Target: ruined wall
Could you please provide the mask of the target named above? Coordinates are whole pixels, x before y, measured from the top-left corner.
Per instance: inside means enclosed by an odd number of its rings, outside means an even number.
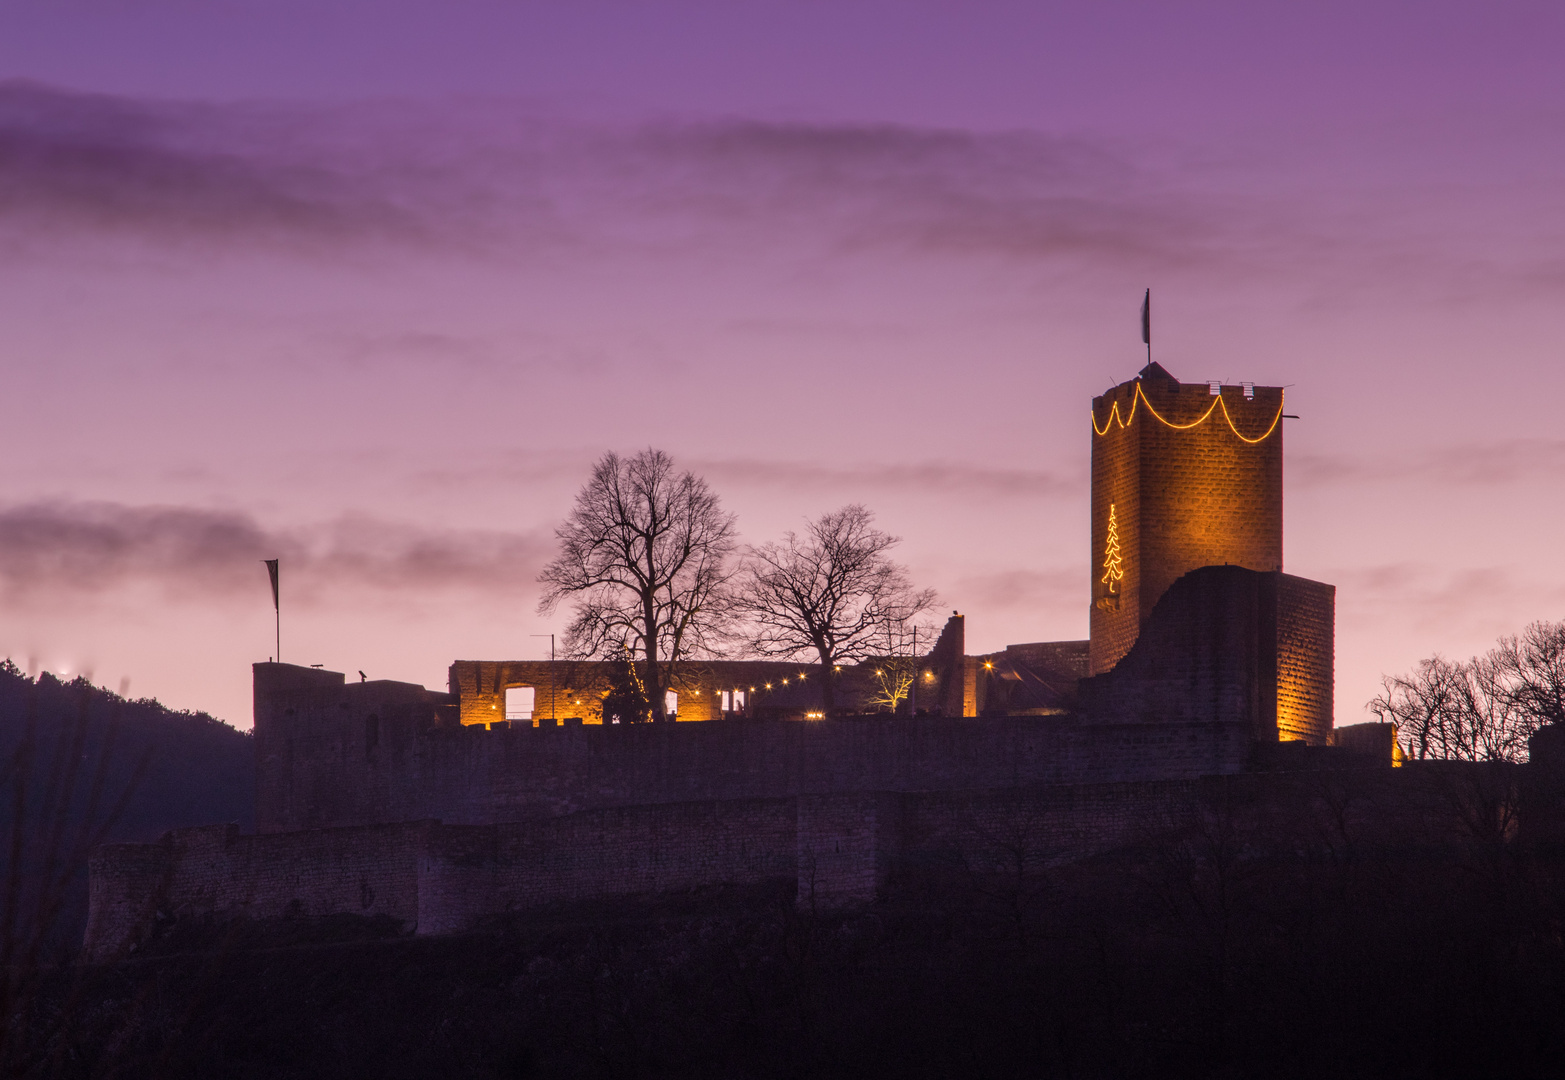
[[[1302,739],[1316,746],[1328,742],[1334,725],[1334,620],[1335,586],[1289,575],[1278,575],[1276,650],[1277,658],[1277,726],[1281,739]]]
[[[639,806],[590,811],[540,822],[441,828],[430,834],[420,855],[418,932],[436,934],[461,931],[494,916],[604,896],[669,892],[713,885],[741,885],[793,878],[796,864],[795,801],[774,799]]]
[[[882,718],[695,724],[485,728],[460,725],[450,714],[447,697],[404,684],[331,684],[331,674],[266,663],[257,666],[257,829],[262,832],[433,819],[452,824],[488,824],[636,804],[789,797],[804,793],[949,789],[1165,778],[1236,772],[1246,761],[1251,733],[1242,723],[1079,725],[1064,717]]]
[[[1067,641],[1039,642],[1008,645],[1003,655],[1014,658],[1025,664],[1043,678],[1065,685],[1071,685],[1089,675],[1089,654],[1090,642],[1086,640],[1069,640]]]
[[[1207,566],[1183,575],[1161,598],[1136,643],[1113,670],[1081,681],[1080,694],[1084,718],[1095,723],[1188,723],[1200,720],[1243,723],[1259,741],[1298,738],[1319,746],[1328,742],[1332,721],[1334,642],[1334,587],[1279,573],[1260,573],[1231,566]]]
[[[240,836],[232,826],[176,831],[155,844],[112,845],[93,855],[88,959],[111,959],[150,933],[158,917],[317,918],[339,913],[389,916],[421,934],[457,933],[492,919],[587,900],[724,885],[791,883],[802,906],[829,907],[872,900],[903,880],[1029,873],[1131,847],[1228,836],[1240,850],[1287,852],[1298,841],[1388,844],[1410,853],[1475,838],[1463,799],[1476,806],[1512,789],[1531,791],[1521,772],[1455,763],[1401,769],[1342,767],[1344,751],[1308,751],[1340,755],[1333,769],[1127,783],[1019,787],[979,791],[851,792],[601,809],[553,819],[479,826],[430,823],[320,830],[276,836]],[[1549,800],[1522,798],[1528,813],[1560,816],[1556,782]],[[1545,826],[1528,820],[1532,833],[1546,835]]]
[[[94,853],[86,950],[89,960],[110,960],[146,938],[156,923],[186,917],[319,918],[334,914],[385,915],[422,934],[462,933],[491,919],[585,900],[777,881],[795,884],[799,904],[826,908],[875,899],[899,870],[970,855],[966,864],[983,872],[1000,851],[1028,845],[1028,857],[1055,863],[1104,851],[1166,825],[1189,782],[946,793],[864,792],[611,808],[538,821],[451,827],[435,822],[308,831],[281,835],[241,836],[232,825],[176,830],[154,844],[113,844]]]
[[[488,726],[506,720],[505,690],[512,687],[532,687],[535,693],[532,725],[576,717],[589,726],[603,723],[602,702],[610,687],[609,672],[618,665],[589,661],[456,661],[450,666],[449,685],[463,724]],[[784,716],[800,717],[822,708],[820,665],[793,661],[700,661],[683,661],[672,670],[669,689],[677,694],[677,719],[681,722]],[[961,616],[952,616],[934,651],[919,658],[920,669],[934,677],[919,684],[919,710],[950,716],[963,716],[964,696]],[[866,707],[874,692],[871,663],[867,667],[845,666],[834,675],[837,710],[853,712],[872,711]],[[723,709],[723,691],[744,693],[744,705]]]
[[[486,725],[505,720],[505,689],[513,687],[532,687],[535,694],[533,720],[577,718],[588,724],[602,724],[602,699],[610,690],[609,672],[615,665],[592,661],[456,661],[450,666],[449,687],[453,699],[459,702],[461,723]],[[810,665],[772,661],[683,661],[673,672],[670,688],[676,695],[679,721],[713,721],[732,714],[752,715],[757,704],[780,705],[800,711],[818,706],[819,692],[814,681],[818,675]],[[746,708],[723,713],[720,693],[739,689],[746,693]],[[801,672],[806,676],[799,686]]]
[[[976,716],[976,689],[968,682],[970,669],[965,652],[965,617],[953,611],[935,644],[920,667],[918,705],[921,710],[949,717]]]
[[[292,917],[318,918],[337,913],[389,916],[412,926],[418,913],[418,858],[423,840],[433,823],[416,822],[269,835],[241,835],[236,825],[218,825],[171,831],[154,844],[118,844],[97,848],[89,862],[89,915],[86,936],[89,958],[100,959],[125,952],[146,934],[157,919],[216,914],[265,919]]]
[[[1242,386],[1224,386],[1218,401],[1206,384],[1180,384],[1154,363],[1137,378],[1094,399],[1092,441],[1090,673],[1109,671],[1129,650],[1161,595],[1182,575],[1201,566],[1232,564],[1261,572],[1282,569],[1282,424],[1274,422],[1282,409],[1282,388],[1253,386],[1253,398],[1245,398]],[[1112,506],[1117,527],[1123,575],[1112,593],[1102,580]]]

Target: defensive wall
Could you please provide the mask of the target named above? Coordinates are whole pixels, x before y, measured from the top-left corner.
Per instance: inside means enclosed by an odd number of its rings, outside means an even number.
[[[872,901],[912,881],[946,876],[1007,874],[1024,865],[1035,869],[1221,833],[1242,846],[1317,842],[1334,830],[1355,844],[1389,843],[1404,853],[1453,842],[1477,818],[1509,797],[1467,782],[1487,777],[1436,766],[1394,770],[1343,751],[1308,751],[1335,755],[1331,767],[1194,779],[924,792],[864,791],[604,808],[539,820],[463,826],[427,821],[242,836],[234,825],[172,831],[156,843],[109,845],[93,854],[86,954],[97,961],[125,954],[161,925],[187,918],[311,919],[340,914],[384,916],[419,934],[456,934],[493,920],[588,900],[770,882],[793,887],[799,905],[828,907]],[[1471,795],[1472,806],[1454,814],[1453,807]],[[1502,783],[1520,774],[1511,766]]]
[[[1234,566],[1208,566],[1184,574],[1162,595],[1133,646],[1111,671],[1081,680],[1078,690],[1082,717],[1089,722],[1187,723],[1197,719],[1248,723],[1254,740],[1265,742],[1294,739],[1317,745],[1327,745],[1333,726],[1334,647],[1334,586],[1277,572],[1258,572]]]
[[[264,833],[438,819],[450,824],[492,824],[616,806],[873,791],[947,790],[1185,778],[1236,772],[1245,766],[1253,736],[1248,717],[1081,724],[1066,716],[836,718],[819,720],[614,725],[474,726],[459,723],[451,697],[402,682],[347,683],[339,673],[266,662],[255,666],[258,831]]]
[[[846,712],[874,712],[877,693],[882,693],[874,672],[885,660],[844,666],[828,674],[815,664],[775,661],[686,660],[671,666],[668,689],[674,696],[680,722],[795,717],[821,708],[820,680],[833,678],[837,703]],[[591,725],[606,723],[602,705],[623,665],[600,661],[519,660],[499,661],[460,660],[449,665],[448,688],[462,724],[489,726],[502,721],[533,724],[569,720]],[[927,653],[894,661],[911,664],[916,672],[914,694],[894,711],[905,714],[916,710],[944,716],[969,716],[978,714],[977,659],[965,657],[965,618],[954,611]],[[506,691],[518,688],[533,690],[531,715],[518,719],[507,716]]]
[[[911,657],[917,698],[881,715],[821,717],[821,680],[830,678],[843,711],[876,707],[875,663],[835,670],[781,662],[682,662],[670,675],[681,722],[615,723],[603,706],[625,700],[626,665],[545,661],[455,661],[445,693],[394,681],[348,683],[340,673],[270,663],[254,665],[258,836],[223,827],[175,832],[158,844],[107,847],[94,856],[89,951],[104,956],[137,940],[157,912],[315,916],[343,912],[388,916],[425,934],[459,930],[487,917],[598,896],[778,880],[792,882],[802,903],[864,900],[913,867],[971,861],[1025,833],[1048,859],[1073,859],[1165,833],[1196,791],[1243,789],[1256,819],[1293,827],[1313,797],[1254,769],[1311,752],[1389,764],[1390,729],[1333,732],[1334,587],[1282,573],[1282,389],[1185,383],[1152,364],[1093,403],[1092,594],[1090,640],[1019,645],[986,656],[965,655],[965,621],[955,612],[927,654]],[[1403,796],[1381,801],[1381,818],[1412,836],[1429,802]],[[527,688],[531,714],[507,718],[507,691]]]

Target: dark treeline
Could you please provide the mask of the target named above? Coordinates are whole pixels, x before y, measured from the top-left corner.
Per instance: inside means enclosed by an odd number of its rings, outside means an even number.
[[[228,821],[253,830],[254,774],[253,745],[251,737],[203,713],[175,712],[150,699],[128,701],[81,678],[65,684],[46,672],[34,681],[6,660],[0,666],[0,836],[5,837],[0,859],[7,886],[0,922],[4,948],[12,950],[75,950],[85,924],[87,855],[98,842],[153,841],[170,828]]]
[[[1063,865],[1024,821],[983,848],[902,868],[885,902],[843,914],[797,906],[790,887],[579,907],[452,939],[409,939],[387,926],[347,919],[335,924],[172,923],[139,957],[109,968],[60,968],[43,992],[21,1068],[30,1075],[69,1077],[939,1077],[1550,1077],[1565,1074],[1565,865],[1555,838],[1559,790],[1530,787],[1517,765],[1418,765],[1363,782],[1330,773],[1215,779],[1135,850]]]

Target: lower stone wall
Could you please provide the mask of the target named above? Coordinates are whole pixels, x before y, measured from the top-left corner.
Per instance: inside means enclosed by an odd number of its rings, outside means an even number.
[[[1486,805],[1508,806],[1514,797],[1484,795],[1487,774],[1464,769],[1368,767],[1288,774],[1262,773],[1158,781],[935,792],[855,792],[608,808],[524,822],[469,826],[425,822],[242,836],[233,825],[179,830],[154,843],[102,847],[92,858],[87,957],[98,961],[123,954],[149,935],[160,920],[188,917],[317,918],[340,913],[389,917],[422,934],[460,933],[491,918],[617,895],[666,893],[708,886],[793,882],[801,905],[819,908],[872,900],[899,876],[927,873],[1006,874],[1029,872],[1202,829],[1236,837],[1245,829],[1271,843],[1350,825],[1360,837],[1381,834],[1400,844],[1431,844],[1454,806],[1467,806],[1477,821]]]
[[[114,844],[97,849],[89,861],[89,914],[85,939],[89,956],[115,955],[134,946],[159,920],[209,914],[260,919],[290,917],[318,918],[341,913],[390,917],[411,925],[417,920],[419,899],[419,853],[436,822],[416,822],[279,834],[241,835],[236,825],[218,825],[171,831],[154,844]]]
[[[457,933],[489,918],[574,901],[621,894],[664,893],[717,884],[741,885],[791,879],[795,874],[795,799],[769,799],[615,808],[529,823],[439,828],[430,833],[419,855],[418,933],[427,934]]]

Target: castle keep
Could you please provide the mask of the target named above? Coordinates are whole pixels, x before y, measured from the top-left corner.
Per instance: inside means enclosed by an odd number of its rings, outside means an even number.
[[[843,670],[836,697],[852,715],[821,716],[818,693],[801,666],[774,662],[690,662],[673,673],[675,724],[621,723],[611,708],[614,664],[537,661],[455,661],[444,691],[391,681],[348,683],[342,674],[273,663],[254,665],[258,836],[227,826],[175,831],[155,844],[110,845],[93,855],[87,952],[107,958],[149,934],[157,916],[388,915],[420,933],[456,932],[492,917],[601,895],[788,880],[804,903],[870,901],[900,866],[979,843],[1019,815],[1046,832],[1055,858],[1072,859],[1131,842],[1191,783],[1245,771],[1269,743],[1331,741],[1334,587],[1282,573],[1282,389],[1181,383],[1152,363],[1136,377],[1093,401],[1090,639],[1015,645],[994,654],[966,655],[964,618],[954,614],[929,652]],[[880,698],[881,666],[910,663],[917,702]],[[1390,749],[1389,730],[1359,733],[1359,744]]]
[[[1326,744],[1333,725],[1334,587],[1283,574],[1283,389],[1250,384],[1182,383],[1153,362],[1139,376],[1093,400],[1090,673],[1095,677],[1090,696],[1098,712],[1124,716],[1127,710],[1208,708],[1210,693],[1246,693],[1258,737]],[[1244,688],[1181,694],[1181,687],[1235,665],[1244,668]],[[1210,621],[1213,601],[1225,606],[1222,623],[1236,617],[1249,623],[1240,643]],[[1164,597],[1172,597],[1147,645],[1137,648]],[[1255,574],[1217,574],[1215,567],[1243,568]]]
[[[1266,573],[1282,570],[1283,390],[1276,387],[1181,384],[1159,365],[1150,363],[1139,376],[1093,400],[1092,485],[1091,675],[1111,670],[1134,644],[1158,600],[1185,573],[1206,566],[1232,565]]]

